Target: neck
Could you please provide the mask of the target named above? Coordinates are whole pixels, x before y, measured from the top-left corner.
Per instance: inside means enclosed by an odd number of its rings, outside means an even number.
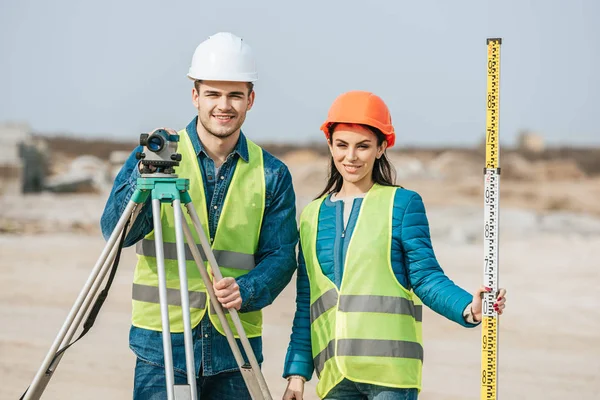
[[[364,179],[358,182],[352,182],[344,181],[341,189],[338,194],[339,197],[343,197],[354,196],[366,193],[370,190],[374,183],[372,179]]]
[[[240,136],[240,130],[238,130],[234,133],[226,137],[218,137],[206,131],[202,125],[199,122],[197,128],[198,135],[204,149],[208,155],[214,162],[216,167],[220,167],[235,148]]]

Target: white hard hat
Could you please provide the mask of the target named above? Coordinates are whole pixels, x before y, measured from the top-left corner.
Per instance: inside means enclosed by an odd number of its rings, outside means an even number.
[[[222,81],[253,82],[258,80],[258,75],[252,49],[242,39],[231,33],[227,32],[220,32],[211,36],[197,47],[194,53],[189,71],[187,75],[191,80],[209,80]]]

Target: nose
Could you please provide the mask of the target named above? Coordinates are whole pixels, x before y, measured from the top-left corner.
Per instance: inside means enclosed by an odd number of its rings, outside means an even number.
[[[219,99],[217,106],[219,110],[226,111],[230,109],[231,108],[231,104],[229,100],[228,96],[221,96]]]
[[[350,147],[349,146],[348,151],[346,156],[349,161],[353,161],[357,159],[357,155],[356,150],[354,147]]]

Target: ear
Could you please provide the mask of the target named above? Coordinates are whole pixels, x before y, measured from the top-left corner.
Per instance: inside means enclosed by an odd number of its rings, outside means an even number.
[[[333,157],[333,146],[331,138],[331,137],[330,135],[330,139],[327,140],[327,142],[331,156]],[[331,136],[331,133],[330,134]]]
[[[387,147],[387,141],[384,140],[378,150],[377,159],[381,158],[381,157],[384,153]]]
[[[195,87],[193,87],[192,90],[192,102],[196,110],[200,109],[199,108],[199,94]]]
[[[253,106],[255,98],[255,92],[253,89],[252,91],[248,97],[248,100],[247,111],[251,110],[251,109]]]

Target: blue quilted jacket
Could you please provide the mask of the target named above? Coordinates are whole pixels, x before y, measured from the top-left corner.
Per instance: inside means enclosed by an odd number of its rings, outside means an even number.
[[[472,295],[453,283],[444,273],[436,259],[431,242],[428,222],[423,202],[419,194],[399,187],[394,199],[392,230],[393,236],[391,253],[393,271],[399,283],[408,289],[412,288],[423,303],[436,312],[461,325],[468,327],[477,326],[464,321],[463,312],[472,300]],[[316,246],[318,259],[324,274],[339,288],[342,280],[345,256],[358,216],[363,199],[355,198],[347,225],[344,231],[343,210],[344,203],[340,201],[332,202],[329,195],[320,207]],[[294,319],[291,338],[286,357],[283,376],[300,375],[308,380],[313,376],[313,358],[311,350],[310,327],[310,288],[304,258],[300,248],[297,281],[297,308]]]

